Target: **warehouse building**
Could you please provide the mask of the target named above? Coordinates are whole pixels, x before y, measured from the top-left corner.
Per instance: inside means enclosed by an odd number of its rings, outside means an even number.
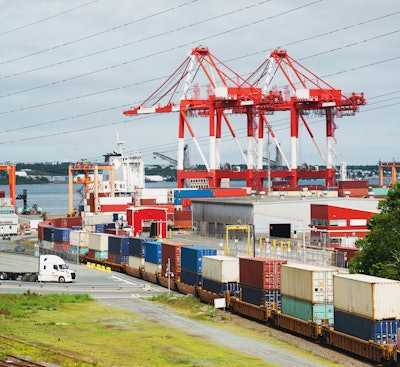
[[[311,228],[313,228],[314,243],[318,244],[324,237],[326,246],[330,240],[329,230],[333,231],[344,225],[343,232],[348,237],[361,237],[365,234],[367,221],[373,214],[379,212],[377,208],[379,200],[372,198],[361,198],[285,196],[278,195],[272,196],[263,195],[250,197],[214,198],[192,199],[193,232],[200,235],[224,238],[226,231],[226,225],[249,225],[254,226],[254,231],[257,237],[269,237],[271,229],[278,224],[285,224],[290,226],[290,237],[300,237],[306,230],[309,236]],[[312,205],[316,205],[314,211]],[[336,219],[337,214],[341,217]],[[347,247],[350,242],[346,242]]]

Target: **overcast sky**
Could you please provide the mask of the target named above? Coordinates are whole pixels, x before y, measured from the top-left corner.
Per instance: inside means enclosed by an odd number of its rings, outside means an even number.
[[[276,48],[286,49],[288,54],[343,93],[364,92],[367,103],[356,115],[336,119],[336,164],[376,164],[380,161],[400,161],[400,130],[399,126],[400,86],[400,2],[396,0],[377,2],[369,0],[270,0],[225,0],[221,1],[201,0],[151,1],[133,0],[1,0],[0,42],[2,51],[0,55],[0,138],[1,162],[79,161],[83,159],[102,162],[102,155],[116,150],[116,132],[125,143],[127,152],[141,151],[145,163],[167,163],[151,154],[156,151],[176,159],[179,116],[175,113],[128,117],[122,111],[139,104],[162,84],[184,60],[193,48],[199,45],[207,46],[212,53],[238,73],[247,77]],[[289,112],[280,112],[268,117],[286,154],[290,157]],[[298,163],[324,164],[305,130],[301,125]],[[325,125],[319,116],[309,116],[308,121],[320,146],[325,150]],[[207,118],[193,119],[192,127],[207,156]],[[243,163],[237,150],[228,138],[224,138],[221,156],[223,162]],[[245,149],[245,119],[236,122],[234,127]],[[192,141],[188,140],[192,163],[201,163]],[[206,96],[206,86],[200,86],[200,94]]]

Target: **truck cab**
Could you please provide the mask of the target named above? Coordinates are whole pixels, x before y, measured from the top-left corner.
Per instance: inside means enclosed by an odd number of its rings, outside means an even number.
[[[76,276],[75,271],[69,269],[67,264],[65,263],[63,259],[58,256],[54,255],[40,255],[39,260],[39,269],[38,282],[57,282],[61,283],[74,281]]]

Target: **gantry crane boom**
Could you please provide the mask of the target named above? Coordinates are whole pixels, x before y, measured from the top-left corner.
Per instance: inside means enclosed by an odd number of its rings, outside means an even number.
[[[273,114],[280,111],[290,111],[290,164],[278,145],[280,152],[287,166],[287,170],[277,170],[271,173],[271,178],[282,178],[290,186],[297,187],[299,178],[325,178],[325,186],[330,187],[335,184],[334,151],[335,138],[334,133],[336,126],[334,120],[335,116],[353,115],[365,101],[363,93],[358,94],[344,95],[340,89],[334,88],[288,55],[286,50],[275,49],[249,78],[245,79],[212,54],[207,48],[201,46],[193,49],[190,54],[160,87],[139,105],[123,112],[127,115],[137,115],[143,113],[156,113],[177,112],[179,116],[177,171],[178,187],[183,187],[185,179],[208,178],[209,187],[219,187],[222,178],[237,179],[245,179],[248,186],[257,191],[263,189],[263,181],[266,177],[262,160],[265,127],[272,133],[272,127],[266,118],[266,114]],[[297,158],[298,153],[299,119],[301,118],[327,168],[316,172],[299,172]],[[247,164],[247,170],[239,172],[220,171],[223,122],[225,123]],[[318,146],[304,115],[308,111],[316,111],[326,117],[326,158]],[[204,172],[186,171],[184,165],[184,140],[186,131],[188,131],[206,168]],[[190,122],[192,117],[208,117],[209,127],[209,162],[205,157]],[[247,130],[247,158],[243,153],[231,124],[228,119],[228,115],[241,115],[245,117]],[[197,85],[207,85],[207,96],[201,98]],[[270,87],[279,77],[283,79],[282,88]]]

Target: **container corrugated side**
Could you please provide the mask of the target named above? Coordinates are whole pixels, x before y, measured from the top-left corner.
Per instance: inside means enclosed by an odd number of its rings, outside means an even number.
[[[154,264],[161,264],[162,259],[161,256],[161,242],[159,241],[152,241],[150,242],[146,241],[144,242],[145,250],[145,260],[146,262],[150,262]]]
[[[274,290],[281,288],[281,265],[288,262],[285,260],[264,258],[260,257],[239,257],[240,278],[239,283],[258,288]]]
[[[113,222],[113,214],[111,213],[98,213],[98,214],[82,212],[82,224],[85,225],[93,225]]]
[[[88,238],[88,247],[91,249],[102,252],[107,251],[108,253],[108,236],[107,234],[99,233],[89,233]]]
[[[327,268],[303,264],[287,264],[281,266],[281,291],[282,295],[292,297],[312,303],[333,303],[333,274],[337,274],[339,270]]]
[[[213,249],[201,246],[182,246],[181,249],[181,271],[184,269],[191,272],[200,273],[202,272],[202,256],[213,256],[217,254],[215,249]]]
[[[153,274],[157,274],[161,272],[161,266],[160,264],[156,264],[151,262],[145,261],[144,264],[144,270],[149,273]]]
[[[122,236],[115,236],[109,235],[108,238],[108,250],[109,254],[114,254],[122,256],[128,256],[129,254],[128,241],[128,237]]]
[[[339,274],[334,276],[334,302],[335,308],[344,311],[364,317],[376,320],[395,318],[400,318],[400,282],[393,280],[370,276],[362,274]]]
[[[281,309],[281,290],[267,290],[259,288],[256,288],[242,284],[239,285],[241,295],[241,299],[245,302],[253,304],[258,306],[262,305],[270,309],[272,308]]]
[[[166,275],[168,261],[169,259],[170,267],[170,272],[173,273],[173,276],[178,277],[180,276],[181,262],[181,247],[189,245],[181,243],[173,243],[167,242],[162,244],[162,273]]]
[[[78,246],[87,246],[88,244],[88,238],[89,232],[81,230],[71,230],[70,233],[70,241],[71,245]]]
[[[400,327],[400,320],[389,319],[383,320],[375,320],[362,317],[342,311],[335,309],[334,313],[335,323],[335,330],[366,340],[372,340],[381,344],[396,344],[398,339],[398,330]]]
[[[180,277],[180,281],[183,283],[190,285],[197,286],[201,284],[202,280],[202,278],[201,273],[195,272],[189,271],[191,270],[186,270],[182,268],[181,270]]]
[[[138,237],[129,237],[128,244],[128,249],[129,255],[133,256],[144,257],[145,255],[145,250],[144,243],[145,239]]]
[[[128,257],[128,263],[129,267],[136,269],[139,269],[143,267],[144,265],[144,259],[143,257],[129,256]]]
[[[206,277],[202,276],[202,288],[205,290],[218,294],[223,293],[227,291],[235,293],[235,294],[239,292],[239,284],[236,282],[223,282],[225,283],[215,281],[215,280],[204,278]]]
[[[333,303],[312,303],[294,298],[286,296],[282,294],[281,296],[282,306],[282,312],[283,314],[298,318],[305,321],[312,321],[321,324],[323,319],[327,319],[329,324],[330,325],[334,324],[334,312]]]
[[[68,228],[61,228],[55,227],[54,230],[54,241],[61,242],[69,242],[70,240],[70,229]]]
[[[239,282],[239,258],[229,256],[219,255],[213,256],[203,256],[202,263],[202,277],[222,283],[235,282]]]

